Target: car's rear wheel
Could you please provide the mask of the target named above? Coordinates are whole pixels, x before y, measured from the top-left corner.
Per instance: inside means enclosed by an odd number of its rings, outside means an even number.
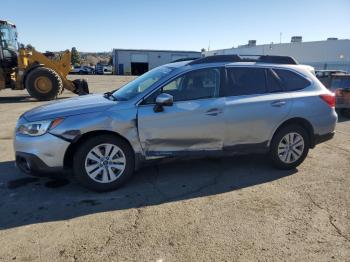
[[[307,155],[309,150],[310,144],[310,140],[308,134],[305,129],[300,126],[296,125],[289,125],[277,131],[271,143],[270,150],[270,157],[275,167],[282,169],[292,169],[298,166],[303,162]]]
[[[89,139],[80,145],[74,157],[74,174],[78,181],[82,183],[86,187],[92,190],[100,192],[113,190],[119,187],[127,181],[131,176],[134,170],[134,154],[128,143],[121,139],[112,135],[100,135]]]

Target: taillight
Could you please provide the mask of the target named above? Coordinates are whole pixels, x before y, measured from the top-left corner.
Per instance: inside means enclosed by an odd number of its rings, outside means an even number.
[[[335,102],[336,102],[335,98],[335,94],[331,93],[332,94],[326,94],[320,95],[320,98],[325,102],[332,108],[335,108]]]

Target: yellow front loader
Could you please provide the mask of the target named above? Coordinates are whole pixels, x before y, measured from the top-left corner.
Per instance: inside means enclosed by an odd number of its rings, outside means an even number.
[[[89,93],[87,82],[79,79],[72,81],[68,80],[67,76],[71,68],[71,53],[67,50],[58,57],[51,53],[41,53],[32,48],[18,48],[16,26],[9,22],[0,20],[0,89],[9,88],[16,90],[21,90],[26,89],[31,96],[39,100],[51,100],[56,98],[65,88],[77,94],[82,95]]]

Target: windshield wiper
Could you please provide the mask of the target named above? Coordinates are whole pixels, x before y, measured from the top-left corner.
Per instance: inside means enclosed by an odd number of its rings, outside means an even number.
[[[110,100],[117,101],[117,99],[114,95],[113,97],[113,93],[111,92],[106,92],[105,94],[104,92],[104,97]]]

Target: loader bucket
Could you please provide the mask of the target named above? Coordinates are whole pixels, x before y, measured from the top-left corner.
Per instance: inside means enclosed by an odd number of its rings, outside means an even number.
[[[89,90],[87,81],[84,79],[77,79],[72,81],[76,89],[75,89],[74,93],[78,94],[79,95],[85,95],[89,94]]]

